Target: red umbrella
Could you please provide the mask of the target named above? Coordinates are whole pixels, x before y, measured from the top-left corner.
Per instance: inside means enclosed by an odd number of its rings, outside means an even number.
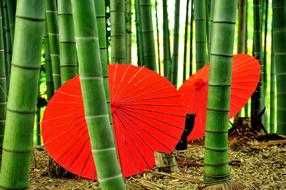
[[[112,113],[114,135],[119,158],[123,174],[126,177],[141,173],[154,167],[154,152],[156,151],[169,153],[174,149],[180,138],[184,128],[185,115],[183,106],[181,102],[180,96],[175,88],[168,80],[152,71],[142,67],[138,67],[127,65],[109,65],[109,84]],[[84,110],[79,78],[78,76],[65,83],[61,88],[60,87],[49,102],[44,114],[42,124],[42,131],[44,144],[47,151],[52,158],[59,164],[67,170],[82,177],[92,179],[96,179],[96,173],[91,150],[87,128],[84,115]]]
[[[206,119],[207,96],[208,92],[208,75],[210,66],[211,65],[207,64],[193,75],[180,87],[178,91],[182,98],[185,108],[187,114],[196,114],[194,127],[191,133],[188,137],[188,141],[203,137],[205,135]],[[260,78],[260,66],[259,61],[255,58],[251,56],[244,54],[240,54],[233,57],[232,72],[232,80],[230,106],[230,111],[229,118],[235,116],[248,101],[251,96],[255,90]]]

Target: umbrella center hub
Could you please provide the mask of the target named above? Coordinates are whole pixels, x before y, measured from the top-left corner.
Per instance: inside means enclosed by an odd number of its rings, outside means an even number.
[[[198,78],[197,80],[196,78],[195,84],[196,85],[194,85],[196,89],[199,89],[203,87],[207,82],[202,79],[203,78]]]
[[[113,114],[120,106],[120,102],[116,101],[115,101],[111,103],[111,110]]]

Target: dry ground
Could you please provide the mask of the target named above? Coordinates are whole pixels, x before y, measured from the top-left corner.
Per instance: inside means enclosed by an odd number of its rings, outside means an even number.
[[[252,135],[243,135],[243,137],[236,136],[230,139],[230,147],[229,156],[230,164],[232,169],[231,174],[232,180],[240,182],[245,185],[245,189],[253,190],[257,189],[270,190],[286,189],[286,140],[274,140],[270,141],[263,139],[265,141],[260,142]],[[177,158],[178,165],[180,169],[180,172],[171,174],[159,172],[155,170],[127,179],[128,188],[134,190],[177,190],[175,189],[187,190],[199,188],[203,186],[202,180],[203,170],[203,142],[196,142],[189,145],[188,150],[175,153]],[[45,151],[40,149],[35,149],[34,155],[34,159],[31,166],[31,181],[30,183],[31,189],[38,190],[48,190],[52,189],[59,190],[74,190],[99,189],[97,182],[76,178],[52,178],[46,175],[47,173],[47,169],[48,157]]]

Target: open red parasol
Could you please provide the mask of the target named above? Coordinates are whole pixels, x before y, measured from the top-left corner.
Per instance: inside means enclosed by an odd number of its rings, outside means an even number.
[[[181,94],[183,103],[184,103],[186,114],[196,114],[195,123],[192,131],[188,137],[188,141],[203,137],[205,135],[206,121],[206,109],[207,105],[208,85],[208,77],[210,65],[207,64],[188,79],[178,90],[179,94]],[[236,115],[247,102],[255,90],[259,81],[260,77],[260,66],[259,61],[255,58],[251,56],[244,54],[240,54],[238,55],[234,55],[233,59],[232,70],[232,83],[231,87],[230,108],[229,119]]]
[[[154,152],[156,151],[169,153],[174,149],[180,138],[184,128],[185,116],[183,105],[182,106],[180,96],[175,88],[168,80],[154,72],[144,67],[138,67],[130,65],[117,65],[109,65],[109,84],[113,124],[113,130],[120,163],[122,168],[123,176],[127,177],[138,174],[150,169],[154,166]],[[49,102],[44,114],[42,124],[42,132],[44,145],[49,155],[59,164],[67,170],[82,177],[92,179],[96,179],[96,173],[90,146],[89,137],[85,120],[83,103],[79,78],[78,76],[65,83],[61,88],[60,87]]]

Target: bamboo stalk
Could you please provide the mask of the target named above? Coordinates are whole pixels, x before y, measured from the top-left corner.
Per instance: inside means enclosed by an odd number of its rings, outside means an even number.
[[[194,22],[194,0],[192,0],[191,3],[191,17],[190,21],[191,19],[190,23],[191,21],[190,26],[190,55],[189,53],[190,57],[190,60],[189,75],[192,75],[193,71],[193,32],[194,28],[193,30]]]
[[[206,8],[206,0],[194,0],[194,4],[195,24],[195,32],[196,52],[196,70],[198,70],[202,67],[208,62],[207,45],[206,17],[206,12],[205,14]]]
[[[8,15],[7,5],[5,0],[1,0],[3,1],[0,1],[2,10],[3,23],[4,41],[5,59],[6,80],[7,94],[9,90],[10,73],[11,69],[12,49],[11,35],[10,31]]]
[[[47,99],[49,100],[53,95],[54,91],[52,69],[50,53],[49,42],[47,30],[47,26],[45,29],[46,29],[44,40],[45,44],[44,48],[45,50],[45,65],[44,65],[46,73],[46,77],[47,95]]]
[[[54,0],[45,0],[46,4],[46,17],[48,34],[49,42],[50,52],[52,67],[53,76],[54,90],[56,91],[61,85],[60,65],[59,50],[59,43],[58,24],[57,14],[56,1]]]
[[[190,0],[187,0],[186,8],[185,25],[185,30],[184,43],[184,47],[183,64],[183,81],[185,81],[187,76],[187,51],[188,47],[187,49],[188,36],[189,30],[188,32],[189,20],[189,6],[190,6],[189,4]]]
[[[125,0],[125,10],[126,26],[126,58],[126,63],[131,63],[132,61],[132,14],[131,7],[132,1],[130,0]]]
[[[253,0],[254,16],[254,24],[253,45],[253,56],[254,56],[259,60],[261,67],[261,76],[265,75],[264,74],[264,66],[262,62],[262,44],[261,15],[261,10],[260,12],[261,6],[261,1],[259,0]],[[261,129],[262,123],[262,119],[259,115],[263,109],[265,105],[264,100],[264,95],[262,83],[261,78],[256,89],[251,98],[251,116],[252,120],[251,121],[251,125],[254,129],[259,131]]]
[[[178,66],[179,48],[179,38],[180,20],[180,0],[176,0],[175,3],[175,16],[174,20],[175,24],[174,25],[174,31],[173,46],[172,63],[172,67],[171,78],[170,76],[171,81],[175,86],[177,85],[178,71]]]
[[[125,0],[111,0],[110,3],[110,12],[111,32],[111,63],[127,63],[127,59],[126,38],[126,31],[125,10]]]
[[[152,70],[157,70],[156,61],[156,56],[154,40],[153,28],[152,9],[152,5],[151,0],[139,0],[140,12],[141,23],[142,29],[142,33],[143,51],[143,55],[144,65],[148,68]]]
[[[155,0],[155,8],[156,12],[155,10],[156,25],[156,29],[157,41],[156,39],[157,45],[157,53],[158,57],[157,55],[158,61],[158,72],[160,75],[161,71],[161,61],[160,54],[161,56],[160,49],[160,36],[159,27],[158,12],[158,0]]]
[[[169,78],[171,69],[170,68],[171,63],[170,50],[170,46],[169,29],[168,11],[168,9],[167,0],[163,0],[162,3],[163,1],[163,58],[164,72],[164,76]]]
[[[77,45],[79,66],[81,87],[82,91],[84,105],[85,117],[87,123],[93,156],[96,167],[98,180],[102,188],[110,190],[114,189],[119,190],[126,188],[120,169],[119,161],[118,161],[111,127],[104,89],[99,46],[95,6],[94,4],[94,0],[87,0],[83,3],[77,0],[72,0],[72,7],[74,20],[76,45]]]
[[[2,11],[0,8],[0,145],[2,148],[4,132],[6,116],[6,108],[7,98],[6,79],[5,58],[4,47],[3,35],[3,31],[2,29],[3,23],[2,19],[3,19],[2,15]]]
[[[58,20],[59,38],[60,66],[61,80],[61,84],[65,84],[64,83],[78,74],[77,59],[76,46],[74,36],[74,30],[72,14],[71,0],[57,0],[58,6]]]
[[[33,149],[33,134],[34,120],[37,109],[37,104],[38,86],[41,55],[41,45],[42,35],[44,31],[44,13],[45,5],[44,0],[18,0],[17,5],[15,27],[15,31],[11,72],[11,76],[9,96],[7,107],[7,115],[4,139],[3,144],[2,161],[0,177],[0,185],[1,189],[28,189],[29,177],[30,156]]]
[[[137,55],[138,55],[137,57],[138,61],[137,59],[137,64],[138,66],[142,66],[144,62],[143,53],[143,46],[142,31],[140,15],[140,11],[139,0],[135,0],[135,5],[136,21],[136,32],[137,48]]]
[[[204,168],[204,183],[209,185],[223,183],[229,181],[230,177],[230,168],[228,162],[228,127],[227,127],[230,105],[230,93],[232,70],[232,62],[235,26],[237,1],[220,0],[216,0],[214,6],[214,13],[212,31],[212,44],[210,58],[210,69],[208,85],[208,94],[207,113],[206,126]]]
[[[286,48],[285,44],[286,38],[286,0],[274,0],[272,1],[273,15],[273,41],[274,59],[276,75],[277,91],[277,133],[281,135],[285,135],[286,133],[286,116],[285,118],[286,110],[285,111],[286,104],[285,98],[286,90],[286,84],[285,86],[286,76],[285,70]]]
[[[11,34],[11,41],[13,45],[14,30],[15,24],[15,20],[16,6],[17,0],[3,0],[6,1],[8,13],[9,25],[10,30]]]

